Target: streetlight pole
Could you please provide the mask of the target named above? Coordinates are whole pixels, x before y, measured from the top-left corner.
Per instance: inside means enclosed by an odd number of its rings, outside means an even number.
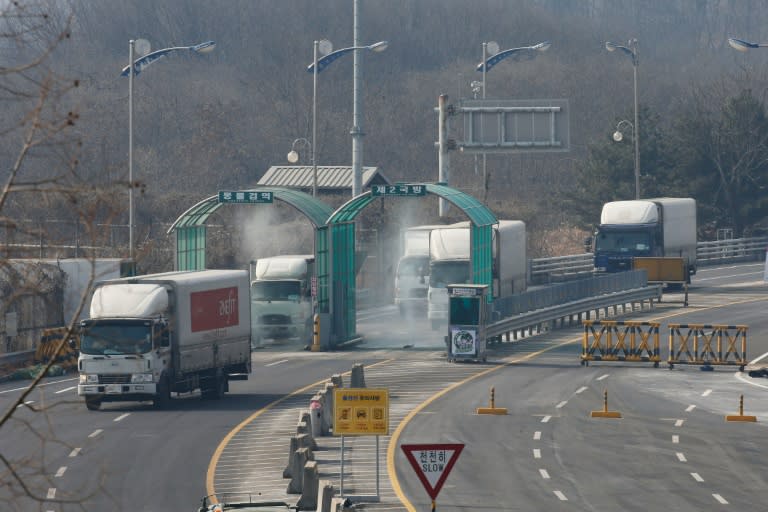
[[[362,108],[361,98],[362,96],[362,57],[359,52],[354,52],[353,61],[353,125],[350,133],[352,137],[352,196],[355,197],[360,194],[361,190],[362,158],[363,153]],[[359,4],[359,0],[354,0],[353,5],[353,46],[360,46]]]
[[[317,121],[317,77],[318,73],[317,66],[319,46],[319,41],[314,39],[313,46],[313,95],[312,132],[311,155],[313,170],[313,180],[312,193],[313,197],[317,197],[318,179],[317,173],[316,150],[316,145],[317,137],[316,133]]]
[[[482,61],[477,65],[476,70],[482,72],[482,98],[486,100],[486,79],[487,71],[497,64],[500,61],[510,57],[514,59],[518,59],[524,55],[531,59],[536,57],[538,53],[548,50],[551,45],[550,41],[544,41],[533,45],[508,49],[500,52],[496,42],[482,42]],[[483,152],[483,185],[484,201],[487,193],[487,172],[486,168],[487,160],[487,155]],[[483,127],[481,123],[481,139]],[[489,49],[492,55],[488,55]]]
[[[637,45],[638,40],[634,38],[629,40],[627,46],[618,45],[609,41],[605,43],[605,48],[610,52],[620,50],[631,58],[633,66],[633,81],[634,103],[634,122],[633,127],[635,171],[635,199],[640,199],[640,171],[639,148],[639,128],[638,105],[637,82],[637,71],[639,60]]]
[[[359,140],[362,135],[361,125],[362,111],[359,91],[360,87],[360,76],[358,67],[355,64],[354,79],[356,83],[354,87],[353,110],[353,127],[350,133],[353,137],[353,161],[352,165],[353,179],[353,185],[352,189],[353,195],[359,195],[361,184],[362,140]],[[388,41],[380,41],[370,45],[364,46],[354,46],[333,51],[315,61],[307,67],[307,71],[314,74],[322,72],[327,66],[345,54],[354,51],[357,57],[357,50],[369,50],[375,52],[381,52],[387,49]]]
[[[129,80],[129,116],[129,151],[128,160],[129,174],[128,178],[129,184],[129,258],[133,263],[135,255],[134,230],[134,206],[133,191],[134,187],[133,174],[133,91],[134,77],[153,62],[177,50],[188,50],[197,53],[210,53],[215,47],[215,41],[208,41],[191,46],[171,47],[152,52],[135,59],[135,49],[136,41],[132,39],[129,42],[129,64],[122,69],[121,76],[128,76]],[[141,40],[148,48],[148,42]]]

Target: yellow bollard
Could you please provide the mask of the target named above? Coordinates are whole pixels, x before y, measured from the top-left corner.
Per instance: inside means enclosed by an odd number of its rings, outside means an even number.
[[[313,339],[311,347],[311,351],[316,352],[320,351],[320,314],[315,314],[313,318]]]
[[[476,409],[476,414],[483,414],[506,415],[507,413],[507,408],[495,408],[495,388],[491,386],[490,392],[490,396],[489,407],[485,408],[481,407]]]
[[[739,415],[726,415],[726,421],[751,422],[756,422],[757,420],[756,416],[749,415],[745,416],[743,413],[743,395],[744,394],[740,395],[739,408]]]
[[[608,394],[606,389],[604,392],[604,406],[602,411],[591,411],[591,417],[596,418],[622,418],[621,413],[614,411],[609,411],[608,409],[607,398]]]

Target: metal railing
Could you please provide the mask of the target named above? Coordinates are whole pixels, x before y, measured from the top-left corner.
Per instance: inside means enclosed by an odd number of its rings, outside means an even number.
[[[731,262],[757,261],[765,258],[768,242],[768,237],[752,237],[746,238],[698,242],[697,247],[697,266],[703,266]],[[593,253],[583,253],[572,255],[529,259],[528,279],[530,285],[548,284],[586,277],[593,272]]]

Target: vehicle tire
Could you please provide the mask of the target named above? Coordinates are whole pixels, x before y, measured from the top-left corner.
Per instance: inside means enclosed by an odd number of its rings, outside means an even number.
[[[88,397],[85,399],[85,403],[88,410],[95,411],[99,410],[101,407],[102,402],[101,399],[97,398],[90,398]]]
[[[220,400],[224,395],[227,384],[225,376],[217,372],[216,374],[203,379],[201,383],[202,385],[201,394],[203,399],[210,400]]]
[[[169,407],[171,400],[171,394],[170,387],[166,378],[164,376],[158,384],[157,390],[157,394],[153,401],[153,404],[156,409],[165,409]]]

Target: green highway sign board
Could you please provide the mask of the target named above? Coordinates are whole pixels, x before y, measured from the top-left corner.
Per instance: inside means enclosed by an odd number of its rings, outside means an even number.
[[[218,191],[218,199],[219,203],[242,203],[246,204],[259,203],[273,203],[273,192],[245,191]]]
[[[371,192],[372,196],[383,196],[387,195],[402,196],[424,196],[426,193],[426,186],[422,184],[398,184],[394,185],[373,185],[371,188]]]

